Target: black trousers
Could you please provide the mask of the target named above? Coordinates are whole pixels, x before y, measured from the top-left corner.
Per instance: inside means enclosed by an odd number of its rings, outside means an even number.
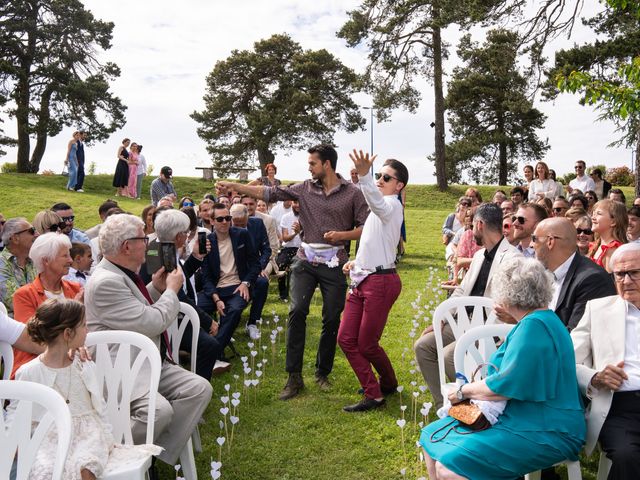
[[[77,179],[76,184],[74,188],[75,190],[79,190],[83,188],[84,181],[85,177],[85,170],[84,168],[85,164],[84,159],[78,159],[77,175]]]
[[[614,393],[611,407],[601,430],[599,438],[601,448],[612,462],[612,466],[608,478],[610,480],[621,480],[640,479],[640,390],[631,392],[622,392]]]
[[[340,317],[345,304],[347,285],[345,277],[340,266],[330,268],[322,264],[315,265],[296,257],[291,268],[291,304],[289,313],[287,339],[286,371],[290,373],[302,373],[306,331],[306,319],[309,312],[309,306],[317,285],[319,285],[323,300],[322,315],[322,327],[316,360],[316,375],[327,376],[332,370],[334,361]]]

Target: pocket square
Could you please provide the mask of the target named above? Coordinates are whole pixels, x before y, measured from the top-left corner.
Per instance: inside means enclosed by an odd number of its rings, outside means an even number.
[[[239,245],[238,245],[237,249],[238,247],[238,249],[246,247],[245,246],[245,244],[241,244]]]

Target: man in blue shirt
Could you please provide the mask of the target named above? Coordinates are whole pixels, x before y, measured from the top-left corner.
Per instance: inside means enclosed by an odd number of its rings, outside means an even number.
[[[78,242],[90,245],[91,243],[89,237],[82,231],[74,228],[75,215],[71,206],[65,203],[57,203],[51,207],[51,210],[59,215],[64,222],[66,226],[62,229],[62,233],[66,234],[70,238],[71,242]]]

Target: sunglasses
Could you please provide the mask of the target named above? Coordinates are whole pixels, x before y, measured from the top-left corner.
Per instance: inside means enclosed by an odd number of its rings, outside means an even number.
[[[521,216],[515,216],[515,215],[511,217],[513,223],[517,222],[520,223],[522,225],[524,225],[526,221],[526,218]]]
[[[553,208],[554,212],[559,213],[563,211],[564,210],[568,210],[564,207],[555,207]]]
[[[61,217],[64,222],[73,222],[75,218],[76,217],[72,215],[72,216]]]
[[[577,170],[581,170],[585,168],[581,166],[580,166],[575,166],[574,169]]]
[[[31,227],[15,233],[14,235],[18,235],[29,231],[30,235],[35,235],[36,231],[37,230],[33,227]]]
[[[576,228],[577,235],[582,235],[580,234],[588,235],[592,235],[593,233],[594,232],[590,229],[586,229]]]
[[[183,207],[194,207],[195,205],[194,203],[190,202],[184,202],[183,205]]]
[[[59,223],[53,224],[48,228],[49,232],[57,232],[60,228],[60,230],[65,228],[66,224],[65,222],[61,222]]]
[[[231,222],[232,218],[231,214],[226,216],[219,216],[214,218],[215,221],[219,223],[227,222]]]
[[[378,180],[381,178],[382,178],[385,183],[386,183],[390,182],[391,179],[395,179],[395,180],[399,181],[397,178],[392,176],[388,174],[375,173],[375,179]]]

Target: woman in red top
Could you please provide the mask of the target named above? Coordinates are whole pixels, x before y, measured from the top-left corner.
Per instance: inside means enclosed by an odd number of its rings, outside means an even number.
[[[17,290],[14,295],[14,318],[18,321],[25,323],[34,315],[38,307],[48,298],[64,298],[81,300],[83,290],[79,283],[63,280],[63,277],[68,274],[72,261],[70,254],[71,243],[67,235],[55,233],[46,233],[38,237],[32,246],[29,255],[33,262],[38,274],[35,280]],[[14,363],[12,373],[12,378],[19,367],[37,356],[14,348]]]
[[[621,245],[628,242],[626,232],[628,224],[628,219],[625,206],[622,203],[608,199],[603,199],[594,205],[592,213],[592,230],[595,234],[595,241],[591,247],[589,255],[596,263],[611,272],[608,262],[615,250]]]

